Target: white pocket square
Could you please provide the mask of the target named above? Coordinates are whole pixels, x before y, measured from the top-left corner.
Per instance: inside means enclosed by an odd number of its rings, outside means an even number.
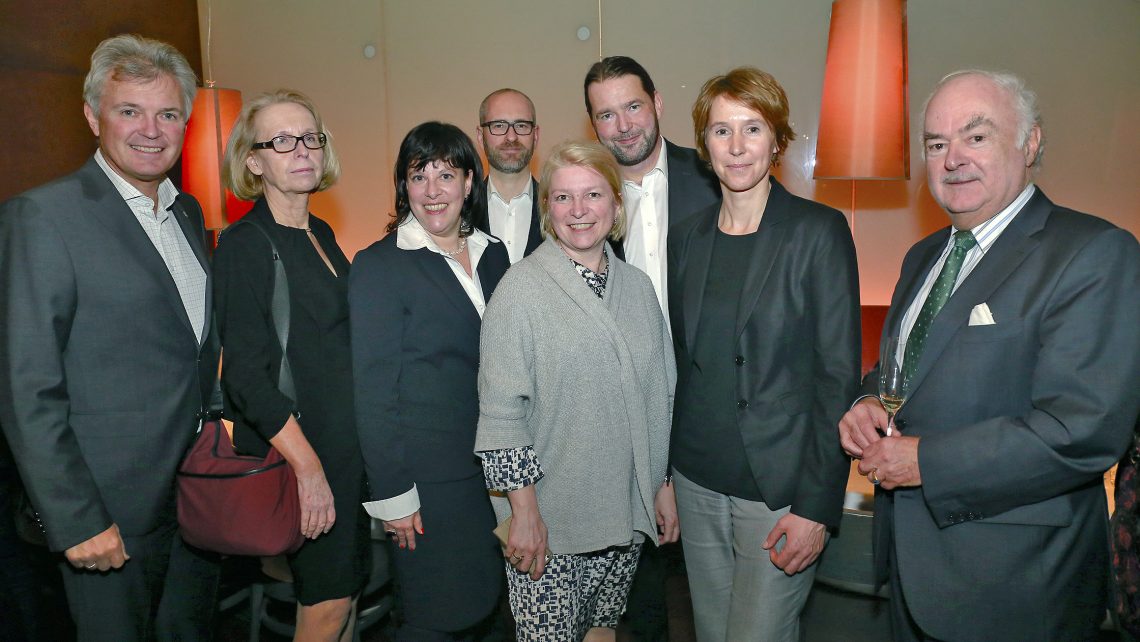
[[[968,326],[992,325],[996,323],[994,318],[987,304],[983,302],[975,306],[971,311]]]

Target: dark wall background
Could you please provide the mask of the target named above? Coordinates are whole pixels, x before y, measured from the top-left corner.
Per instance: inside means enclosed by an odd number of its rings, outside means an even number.
[[[93,49],[102,39],[121,33],[134,33],[165,41],[179,49],[201,77],[201,60],[197,0],[0,0],[0,201],[78,168],[95,150],[95,140],[82,114],[82,85]],[[177,167],[169,175],[177,183],[181,175]]]

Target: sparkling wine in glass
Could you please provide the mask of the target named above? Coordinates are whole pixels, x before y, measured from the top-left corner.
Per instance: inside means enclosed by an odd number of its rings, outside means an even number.
[[[899,352],[899,336],[890,336],[883,344],[880,358],[879,379],[879,399],[888,415],[888,423],[885,431],[887,436],[891,436],[893,432],[894,417],[902,406],[906,399],[906,384]]]

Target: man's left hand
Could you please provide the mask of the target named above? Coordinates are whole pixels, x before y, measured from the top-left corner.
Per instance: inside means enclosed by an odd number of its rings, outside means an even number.
[[[765,550],[769,550],[770,560],[788,576],[792,576],[810,566],[817,558],[825,547],[826,529],[824,525],[789,512],[779,520],[769,534],[762,545]],[[786,537],[785,545],[780,551],[776,551],[776,544],[782,537]]]
[[[918,461],[918,449],[919,437],[902,436],[897,434],[890,437],[881,439],[864,448],[862,460],[858,463],[858,471],[873,481],[878,478],[880,488],[889,490],[899,487],[918,486],[922,484]]]

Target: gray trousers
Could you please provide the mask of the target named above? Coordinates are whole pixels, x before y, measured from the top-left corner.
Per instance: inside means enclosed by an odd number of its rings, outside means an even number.
[[[789,512],[789,507],[772,511],[764,503],[737,498],[704,488],[675,472],[675,489],[686,565],[693,606],[696,634],[698,642],[798,642],[800,635],[799,619],[813,583],[816,565],[790,577],[774,565],[761,545],[780,518]]]

